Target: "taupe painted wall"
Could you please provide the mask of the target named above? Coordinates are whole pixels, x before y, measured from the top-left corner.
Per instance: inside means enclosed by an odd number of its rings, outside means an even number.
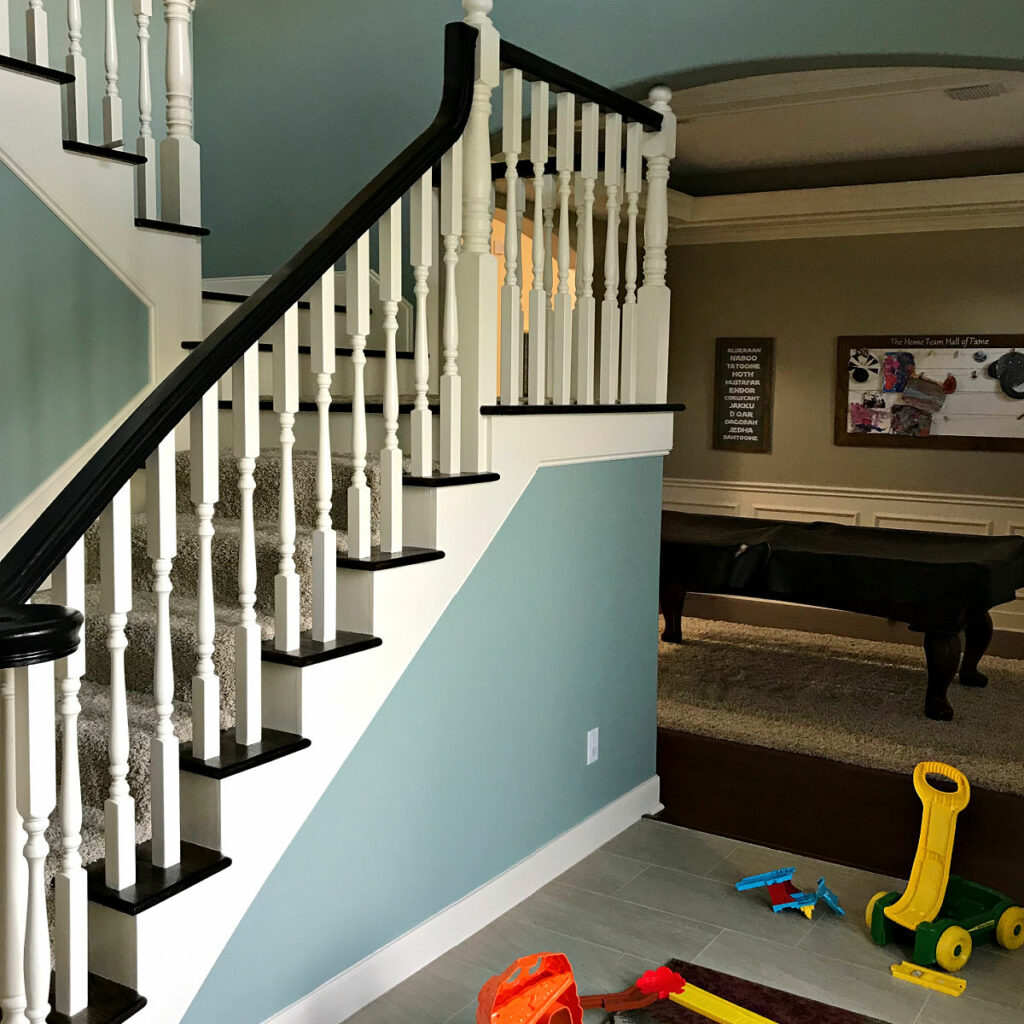
[[[845,334],[922,333],[1024,333],[1024,229],[994,230],[775,241],[672,247],[669,253],[669,278],[673,299],[668,398],[687,403],[687,411],[676,416],[675,448],[665,462],[666,477],[842,486],[1024,497],[1024,453],[890,450],[869,450],[832,445],[836,336]],[[775,424],[771,454],[721,452],[712,448],[714,338],[721,336],[771,336],[776,338]]]

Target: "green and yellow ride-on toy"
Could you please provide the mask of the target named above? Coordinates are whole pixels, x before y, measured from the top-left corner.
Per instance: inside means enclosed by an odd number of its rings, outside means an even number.
[[[879,945],[907,941],[913,943],[912,963],[924,968],[935,964],[948,971],[959,971],[968,961],[975,944],[993,939],[1009,951],[1024,947],[1024,910],[1000,892],[949,873],[957,816],[970,800],[970,785],[961,771],[939,762],[923,762],[914,769],[914,787],[923,804],[921,833],[913,869],[905,893],[879,892],[869,901],[865,918],[873,941]]]

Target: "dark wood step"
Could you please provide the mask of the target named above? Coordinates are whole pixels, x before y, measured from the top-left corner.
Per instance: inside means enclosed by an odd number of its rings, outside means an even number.
[[[203,299],[209,301],[215,301],[228,302],[236,304],[240,304],[247,300],[250,296],[242,293],[235,293],[212,290],[203,290],[201,294]],[[300,300],[297,307],[301,310],[311,310],[311,303],[306,300]],[[341,314],[347,313],[344,305],[335,304],[335,312]]]
[[[177,223],[147,218],[136,217],[134,222],[136,227],[176,234],[198,237],[204,237],[210,235],[210,229],[201,226],[185,225]]]
[[[329,412],[334,413],[352,413],[353,404],[351,398],[339,398],[331,402]],[[383,403],[379,401],[368,401],[363,404],[367,414],[383,414]],[[300,399],[298,412],[318,412],[315,401],[308,399]],[[273,399],[263,395],[259,400],[259,410],[264,411],[273,411]],[[399,415],[412,413],[414,407],[412,402],[399,402]],[[233,401],[222,399],[218,401],[219,410],[233,410]],[[439,401],[435,398],[428,401],[428,407],[436,412],[439,408]]]
[[[345,555],[338,555],[337,564],[339,568],[367,571],[377,571],[396,568],[438,560],[444,558],[444,552],[433,549],[413,547],[405,547],[399,552],[383,552],[376,547],[371,549],[371,554],[365,558],[356,558]]]
[[[407,486],[427,488],[438,488],[467,485],[480,483],[497,482],[500,478],[499,474],[494,472],[474,473],[466,473],[454,474],[437,474],[430,476],[403,475],[402,483]]]
[[[662,821],[806,856],[906,879],[913,864],[921,821],[921,804],[915,793],[911,772],[900,773],[661,728],[657,732],[657,773],[661,781]],[[971,803],[960,815],[952,865],[953,872],[1006,893],[1016,899],[1024,899],[1024,860],[1012,838],[1024,834],[1024,796],[971,786]]]
[[[320,642],[312,639],[311,631],[306,631],[300,634],[300,647],[290,651],[280,651],[275,648],[273,640],[265,641],[262,646],[262,660],[301,668],[368,650],[382,645],[382,640],[374,635],[338,630],[334,641]]]
[[[136,991],[89,972],[87,983],[88,1004],[84,1009],[70,1016],[52,1009],[46,1018],[47,1024],[121,1024],[137,1013],[147,1004],[147,1000]],[[51,971],[48,1002],[52,1008],[55,1001],[55,978]],[[4,1019],[0,1009],[0,1022]]]
[[[570,414],[608,414],[631,413],[672,412],[685,412],[686,406],[682,403],[636,403],[632,404],[587,405],[583,404],[557,405],[553,404],[537,405],[483,405],[480,410],[482,415],[498,416]]]
[[[234,730],[223,730],[220,735],[220,755],[205,761],[193,756],[193,743],[186,743],[181,746],[180,765],[181,770],[216,779],[223,779],[274,761],[311,746],[311,741],[295,734],[264,728],[260,742],[250,745],[239,744],[236,740]]]
[[[129,915],[135,916],[182,892],[228,867],[232,861],[217,851],[185,842],[181,842],[181,862],[170,868],[159,868],[152,864],[151,843],[147,842],[136,847],[136,884],[120,891],[108,888],[105,883],[105,863],[102,859],[87,866],[88,900]]]
[[[370,349],[364,349],[365,358],[385,358],[386,354],[384,350]],[[347,358],[352,355],[353,350],[348,347],[335,347],[336,355]],[[202,342],[198,341],[183,341],[180,346],[185,350],[191,350],[199,347]],[[396,358],[400,360],[404,359],[411,360],[415,357],[413,351],[396,351]],[[258,351],[268,353],[273,352],[273,344],[266,342],[258,342]],[[307,345],[298,345],[299,354],[307,355],[311,354],[311,347]]]
[[[146,163],[146,158],[140,155],[111,148],[70,140],[63,140],[63,150],[73,153],[100,158],[116,162],[133,165],[138,165]]]
[[[35,64],[5,55],[0,55],[0,68],[59,84],[69,84],[75,81],[75,76],[69,73],[52,68]]]

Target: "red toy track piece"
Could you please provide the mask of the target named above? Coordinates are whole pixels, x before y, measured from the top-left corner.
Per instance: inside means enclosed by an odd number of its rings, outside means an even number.
[[[663,966],[656,969],[647,971],[638,978],[636,985],[644,993],[656,993],[659,999],[667,999],[671,993],[680,993],[685,989],[686,981],[682,976],[667,967]]]
[[[482,988],[478,997],[477,1024],[583,1024],[582,1009],[571,967],[564,953],[541,953],[519,958],[500,975],[492,977]]]

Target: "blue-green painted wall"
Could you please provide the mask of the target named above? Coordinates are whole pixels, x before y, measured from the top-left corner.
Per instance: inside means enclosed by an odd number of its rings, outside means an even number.
[[[4,439],[0,473],[0,517],[6,514],[75,452],[146,384],[149,378],[149,313],[147,307],[94,255],[7,166],[0,161],[0,438]]]
[[[648,458],[544,469],[538,473],[259,893],[186,1015],[185,1024],[220,1024],[229,1005],[232,1024],[259,1023],[514,864],[651,776],[655,770],[657,583],[662,459]],[[598,725],[602,751],[596,764],[585,767],[585,732]]]
[[[204,245],[205,274],[213,276],[271,273],[430,122],[441,91],[443,25],[462,16],[458,0],[200,0],[196,16],[197,134],[203,146],[204,219],[214,231]],[[789,67],[824,55],[836,63],[900,62],[908,58],[931,64],[990,64],[1023,59],[1024,5],[1018,0],[645,0],[496,0],[493,20],[504,37],[614,88],[720,65],[736,65],[735,75]]]

